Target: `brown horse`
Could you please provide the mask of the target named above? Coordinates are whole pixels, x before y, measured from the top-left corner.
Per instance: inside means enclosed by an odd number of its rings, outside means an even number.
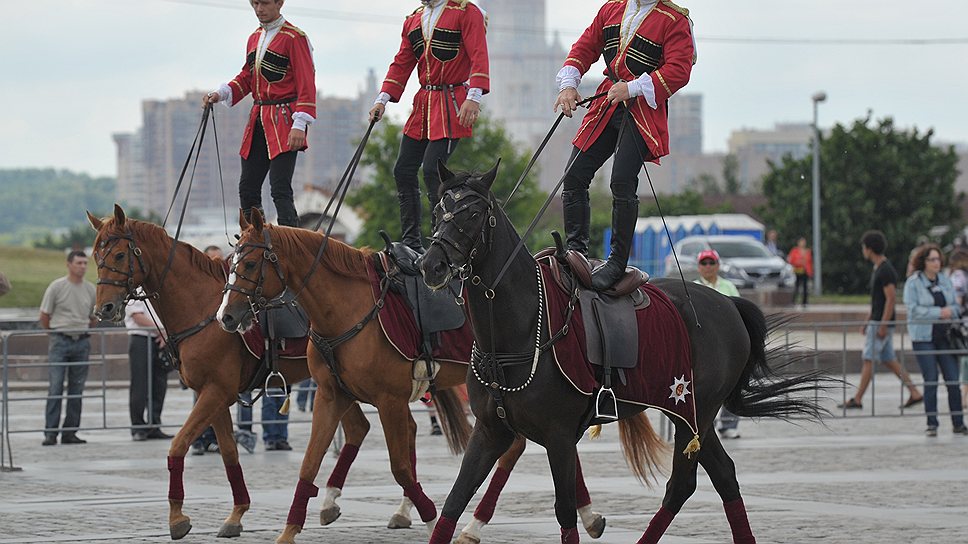
[[[390,343],[377,319],[366,319],[374,310],[374,297],[366,266],[373,253],[369,249],[358,250],[331,238],[315,273],[303,282],[314,265],[316,253],[326,237],[306,230],[264,225],[260,215],[255,213],[251,226],[244,217],[240,219],[242,234],[234,256],[233,270],[218,316],[223,327],[228,331],[245,330],[252,321],[250,295],[259,292],[263,298],[272,298],[287,287],[299,294],[299,301],[310,317],[314,333],[326,338],[334,338],[352,330],[358,330],[357,334],[332,350],[338,363],[331,369],[315,344],[311,343],[308,352],[310,371],[318,386],[310,444],[306,452],[287,524],[276,543],[291,543],[303,527],[307,500],[317,492],[313,483],[340,416],[358,400],[377,406],[386,437],[392,472],[397,482],[416,506],[422,520],[432,529],[437,509],[423,492],[416,478],[412,418],[409,407],[412,376],[411,364]],[[510,447],[498,464],[499,468],[473,520],[461,535],[462,543],[480,542],[480,530],[489,520],[502,486],[524,448],[523,438]],[[589,534],[597,538],[605,528],[605,518],[593,511],[583,482],[578,481],[577,502],[584,525]],[[443,422],[453,426],[454,439],[465,445],[470,430],[460,404],[438,403]],[[441,393],[466,381],[466,364],[442,361],[435,382]],[[303,512],[301,518],[292,514]]]
[[[101,220],[88,213],[89,221],[98,233],[93,247],[98,270],[96,314],[102,319],[121,321],[126,301],[139,287],[158,296],[150,302],[170,335],[198,329],[175,344],[180,360],[179,369],[183,382],[197,392],[198,398],[183,426],[172,441],[169,453],[169,523],[172,540],[184,537],[191,529],[190,518],[182,512],[184,458],[192,441],[209,425],[214,428],[223,462],[232,488],[235,506],[219,531],[221,537],[238,536],[242,529],[241,518],[249,508],[249,499],[232,430],[230,407],[236,402],[237,396],[250,382],[260,362],[246,349],[239,334],[226,334],[213,321],[225,280],[221,261],[214,261],[190,245],[179,242],[169,269],[165,271],[173,242],[164,229],[153,224],[127,219],[119,206],[115,206],[114,218]],[[335,504],[350,464],[369,429],[369,424],[358,404],[353,404],[341,418],[347,440],[329,482],[321,516],[321,523],[332,522],[339,514],[339,507]],[[309,377],[306,359],[281,359],[277,364],[288,383],[295,383]]]

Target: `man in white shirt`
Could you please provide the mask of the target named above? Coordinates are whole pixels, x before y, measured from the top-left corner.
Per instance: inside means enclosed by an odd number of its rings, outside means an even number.
[[[167,390],[167,376],[171,369],[167,362],[167,356],[164,352],[165,342],[163,335],[158,332],[157,318],[150,307],[144,300],[130,300],[125,309],[125,325],[128,329],[129,341],[129,360],[131,381],[129,392],[129,405],[132,439],[139,442],[148,439],[170,439],[171,435],[164,433],[161,429],[161,414]]]

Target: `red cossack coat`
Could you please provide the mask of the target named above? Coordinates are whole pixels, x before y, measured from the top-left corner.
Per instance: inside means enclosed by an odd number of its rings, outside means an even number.
[[[270,159],[274,159],[278,154],[290,151],[288,141],[293,112],[304,112],[316,118],[316,94],[314,65],[308,40],[305,33],[287,21],[267,46],[261,62],[256,62],[259,40],[265,31],[261,27],[248,37],[246,61],[239,74],[228,84],[232,91],[232,105],[236,104],[251,92],[255,101],[277,101],[292,98],[291,103],[275,105],[253,105],[243,138],[240,153],[243,158],[248,158],[256,118],[260,118],[264,129]]]
[[[602,55],[611,68],[605,70],[606,80],[600,85],[596,94],[607,92],[613,84],[611,78],[616,76],[623,81],[631,81],[646,73],[650,74],[655,90],[657,109],[652,109],[641,95],[627,102],[636,126],[648,147],[650,155],[647,159],[655,162],[669,153],[668,118],[667,99],[687,84],[695,58],[695,49],[687,10],[665,0],[660,0],[647,15],[625,47],[622,26],[627,4],[627,0],[611,0],[602,7],[592,23],[573,46],[564,65],[576,67],[583,75]],[[594,143],[606,126],[607,119],[597,122],[601,116],[611,116],[617,106],[611,106],[604,96],[592,103],[573,142],[575,146],[585,151]]]
[[[486,94],[489,90],[489,63],[485,32],[485,17],[477,6],[464,0],[449,0],[430,36],[424,36],[421,21],[423,7],[417,9],[404,22],[401,47],[390,66],[381,90],[390,95],[392,102],[398,102],[415,67],[421,88],[414,97],[413,110],[404,128],[405,135],[417,140],[438,140],[446,138],[456,139],[470,137],[472,129],[459,126],[458,111],[466,98],[468,88],[480,88]],[[428,90],[427,86],[438,86],[455,85],[453,90]]]

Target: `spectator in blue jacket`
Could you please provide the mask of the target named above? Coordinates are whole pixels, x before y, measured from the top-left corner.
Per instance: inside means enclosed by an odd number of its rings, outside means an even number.
[[[941,271],[944,264],[943,254],[936,244],[925,244],[913,259],[914,272],[908,279],[904,288],[904,301],[907,307],[908,330],[914,351],[924,379],[924,398],[927,423],[926,436],[937,436],[938,423],[937,410],[937,396],[939,369],[944,378],[948,394],[948,401],[954,434],[968,434],[968,429],[964,424],[959,386],[959,371],[957,358],[951,353],[952,347],[946,333],[952,324],[940,321],[959,318],[959,311],[953,286],[948,276]]]

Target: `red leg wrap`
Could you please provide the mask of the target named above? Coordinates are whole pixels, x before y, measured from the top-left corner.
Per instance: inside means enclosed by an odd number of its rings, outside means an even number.
[[[309,499],[318,495],[318,487],[313,484],[302,479],[300,479],[295,490],[294,497],[287,520],[287,524],[303,527],[307,514],[307,508]]]
[[[731,501],[724,503],[724,508],[732,533],[734,544],[755,544],[755,538],[750,527],[744,502],[742,498],[738,498]]]
[[[184,501],[183,475],[184,473],[184,457],[176,457],[168,456],[169,484],[169,500],[180,501]]]
[[[250,499],[244,479],[241,465],[225,466],[225,468],[232,491],[235,505],[246,505],[250,504]]]
[[[510,471],[498,466],[481,501],[474,512],[474,518],[485,523],[489,523],[495,511],[497,501],[509,477]]]
[[[637,544],[656,544],[665,532],[671,523],[675,514],[668,510],[663,506],[656,512],[643,536],[638,540]]]
[[[576,455],[576,505],[578,509],[591,504],[591,499],[583,477],[580,461]]]
[[[342,489],[349,470],[359,451],[359,447],[351,444],[344,444],[340,451],[340,455],[336,464],[327,483],[327,487]]]
[[[441,517],[437,522],[435,526],[429,542],[429,544],[450,544],[456,529],[457,520],[445,517]]]
[[[423,491],[420,484],[417,483],[412,486],[404,489],[404,495],[412,501],[416,508],[423,522],[433,521],[437,514],[435,505]]]
[[[579,533],[576,527],[567,529],[563,528],[560,529],[561,535],[561,544],[579,544],[580,540],[579,537]]]

